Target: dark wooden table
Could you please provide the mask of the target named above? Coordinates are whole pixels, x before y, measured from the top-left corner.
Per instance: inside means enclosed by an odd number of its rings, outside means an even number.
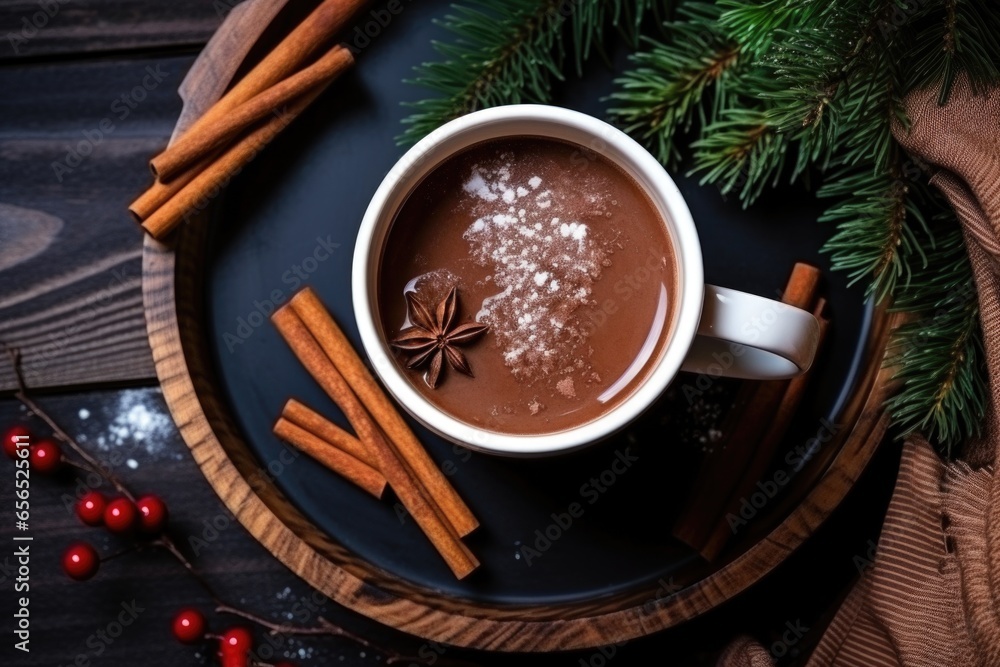
[[[127,479],[133,488],[162,495],[170,506],[173,535],[183,543],[202,537],[209,546],[197,549],[196,565],[230,601],[277,622],[315,604],[325,616],[401,654],[436,656],[424,642],[378,625],[322,599],[258,545],[226,511],[203,478],[172,423],[156,384],[142,309],[140,256],[142,237],[124,208],[148,181],[147,159],[165,144],[181,106],[175,90],[199,50],[218,25],[234,0],[0,0],[0,341],[23,350],[25,374],[41,404],[94,455]],[[59,554],[73,539],[90,539],[104,553],[113,553],[125,543],[81,525],[66,504],[74,492],[74,475],[34,480],[31,499],[32,553],[30,586],[31,654],[13,649],[14,572],[11,539],[14,528],[13,465],[0,462],[0,612],[3,618],[0,665],[162,665],[215,664],[210,647],[183,647],[170,640],[169,623],[175,610],[189,604],[210,610],[210,603],[196,583],[169,556],[153,551],[110,560],[92,582],[73,584],[59,570]],[[817,640],[836,605],[865,566],[890,496],[899,450],[889,441],[840,509],[805,547],[753,590],[694,623],[612,650],[517,658],[523,665],[642,665],[651,653],[671,665],[711,665],[722,646],[740,634],[752,634],[768,644],[783,664],[791,664]],[[283,640],[275,652],[300,664],[373,665],[386,658],[343,639]],[[0,359],[0,428],[23,419],[24,409],[12,396],[14,377],[5,359]],[[487,665],[508,665],[513,657],[451,649],[441,658]],[[133,605],[139,617],[116,638],[106,634],[125,605]],[[217,629],[226,619],[211,616]]]

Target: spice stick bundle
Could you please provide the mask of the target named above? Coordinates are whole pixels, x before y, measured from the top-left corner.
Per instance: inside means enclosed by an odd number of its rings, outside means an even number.
[[[248,163],[318,96],[321,91],[317,90],[306,94],[289,107],[283,115],[273,117],[267,122],[248,134],[221,154],[200,163],[192,180],[179,189],[177,193],[162,206],[154,211],[142,224],[143,229],[155,238],[162,239],[174,229],[185,219],[205,207],[209,200],[244,166]]]
[[[729,499],[721,515],[716,518],[712,532],[700,552],[706,560],[715,560],[735,533],[728,517],[738,515],[743,498],[747,498],[755,492],[757,483],[764,479],[778,449],[788,430],[808,387],[811,374],[806,373],[790,380],[767,430],[757,445],[751,461],[744,471],[742,478],[729,495]],[[819,350],[829,330],[829,321],[823,316],[826,306],[826,299],[820,298],[813,309],[813,314],[820,320]]]
[[[151,160],[150,166],[154,174],[161,182],[168,182],[187,171],[222,148],[249,128],[271,116],[306,93],[328,85],[354,62],[350,50],[338,45],[334,47],[313,64],[243,103],[224,116],[193,127],[162,153]]]
[[[260,148],[287,126],[289,119],[267,116],[287,104],[291,109],[285,116],[296,116],[327,86],[354,61],[348,49],[337,46],[309,65],[319,51],[324,48],[352,15],[365,3],[361,0],[324,0],[315,10],[196,121],[175,144],[178,148],[167,151],[152,161],[151,170],[160,176],[147,191],[132,203],[129,210],[151,235],[160,239],[167,234],[186,216],[194,212],[194,205],[210,196],[259,152]],[[235,150],[223,150],[234,143]]]
[[[362,444],[373,457],[380,471],[405,507],[441,555],[457,578],[462,579],[478,567],[479,562],[462,541],[455,529],[440,509],[440,500],[446,489],[432,481],[425,486],[403,462],[401,455],[385,437],[381,429],[391,418],[378,410],[370,414],[316,338],[317,326],[310,316],[302,318],[290,303],[277,310],[271,319],[294,353],[317,382],[344,413]],[[454,493],[454,489],[444,480],[447,489]],[[389,405],[391,412],[398,417],[398,413]]]
[[[676,537],[700,552],[715,531],[717,519],[723,514],[732,491],[739,483],[746,468],[752,460],[757,445],[771,423],[789,384],[787,379],[744,384],[737,401],[735,417],[727,425],[723,451],[717,451],[707,459],[696,480],[693,493],[675,524],[673,532]],[[821,275],[817,268],[803,263],[796,263],[781,299],[784,304],[812,310]]]
[[[359,440],[354,436],[328,420],[321,415],[295,399],[289,399],[282,411],[281,417],[315,435],[331,445],[347,453],[371,467],[377,469],[377,464],[374,458]]]
[[[319,344],[358,397],[371,414],[379,416],[379,424],[405,464],[424,487],[437,489],[434,500],[447,520],[460,536],[466,536],[478,527],[478,521],[419,441],[372,376],[355,350],[313,290],[307,287],[290,299],[289,305],[309,326]]]
[[[280,418],[273,428],[275,435],[321,463],[377,498],[381,498],[386,485],[385,477],[377,470],[298,425],[284,418]]]

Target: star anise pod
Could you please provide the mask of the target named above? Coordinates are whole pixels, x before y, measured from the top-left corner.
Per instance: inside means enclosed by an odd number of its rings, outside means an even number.
[[[473,373],[464,354],[457,347],[468,344],[487,331],[488,325],[475,322],[454,325],[458,308],[457,288],[453,287],[448,294],[436,307],[433,312],[412,292],[406,292],[408,318],[413,326],[404,330],[390,343],[395,347],[413,355],[406,364],[408,369],[418,368],[429,362],[429,368],[424,379],[431,388],[436,388],[441,374],[444,358],[456,370],[471,377]]]

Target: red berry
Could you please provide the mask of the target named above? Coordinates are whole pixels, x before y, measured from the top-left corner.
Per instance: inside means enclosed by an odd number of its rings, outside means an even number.
[[[50,440],[43,440],[31,445],[30,451],[30,461],[31,469],[42,474],[50,474],[59,468],[62,462],[62,453],[60,447],[54,442]]]
[[[228,630],[220,640],[220,651],[223,667],[246,667],[248,663],[248,655],[253,647],[253,638],[249,631],[241,627],[236,627]]]
[[[237,652],[235,653],[223,653],[221,656],[221,667],[249,667],[249,654]]]
[[[173,621],[172,628],[172,632],[175,638],[180,642],[186,644],[191,644],[203,640],[206,629],[206,624],[204,616],[197,609],[187,608],[178,612]]]
[[[138,516],[138,512],[133,502],[129,499],[125,497],[119,497],[110,501],[106,507],[103,515],[104,523],[108,530],[115,533],[127,533],[135,526]]]
[[[168,514],[167,508],[165,504],[158,496],[152,495],[146,495],[137,500],[136,505],[139,512],[139,520],[141,529],[145,532],[154,534],[162,532],[167,522]]]
[[[249,651],[253,649],[253,639],[250,631],[242,627],[235,627],[227,630],[220,641],[222,653],[230,652]]]
[[[107,503],[107,501],[103,494],[97,491],[89,491],[76,503],[75,510],[77,515],[83,523],[92,526],[97,526],[103,524],[103,516]]]
[[[11,427],[4,433],[3,440],[3,449],[5,453],[9,458],[14,459],[18,458],[17,450],[19,449],[18,442],[22,443],[20,448],[26,448],[32,435],[26,426],[18,424]]]
[[[62,559],[62,568],[68,576],[78,581],[83,581],[89,579],[95,575],[99,568],[100,560],[96,551],[90,544],[81,542],[71,544],[64,553]]]

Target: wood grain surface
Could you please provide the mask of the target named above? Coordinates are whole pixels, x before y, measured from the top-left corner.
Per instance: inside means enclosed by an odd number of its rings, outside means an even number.
[[[23,60],[74,54],[89,54],[112,51],[163,48],[185,48],[196,51],[210,37],[225,17],[242,0],[171,0],[167,2],[149,2],[138,0],[6,0],[0,3],[0,60]]]
[[[127,215],[126,206],[149,178],[146,164],[150,155],[165,144],[181,106],[176,90],[193,59],[188,55],[121,59],[115,58],[66,63],[40,63],[0,68],[0,89],[18,93],[0,96],[0,309],[0,340],[22,348],[26,378],[35,387],[86,385],[120,381],[147,381],[154,377],[141,306],[141,234]],[[8,368],[0,365],[0,391],[12,389],[14,380]]]

